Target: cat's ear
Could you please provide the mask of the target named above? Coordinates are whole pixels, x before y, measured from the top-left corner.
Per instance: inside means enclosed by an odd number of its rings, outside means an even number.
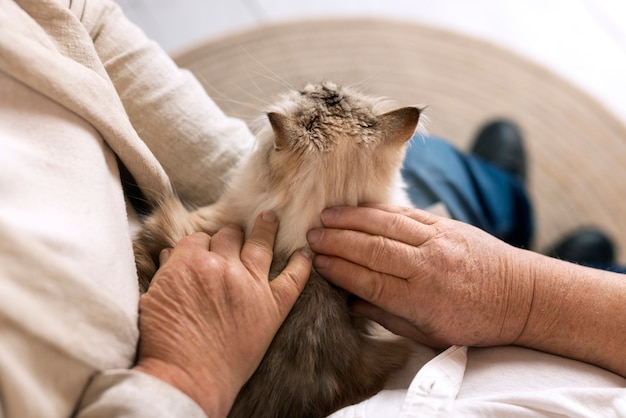
[[[267,115],[274,133],[275,141],[275,147],[279,150],[287,146],[290,142],[289,138],[293,137],[294,126],[294,122],[286,116],[280,113],[275,112],[271,112],[267,114]]]
[[[418,124],[421,111],[418,107],[404,107],[389,112],[382,115],[380,117],[382,124],[382,130],[386,143],[403,143],[411,139],[415,133]]]

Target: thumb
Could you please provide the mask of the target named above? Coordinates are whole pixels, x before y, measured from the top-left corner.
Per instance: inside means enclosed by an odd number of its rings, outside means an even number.
[[[275,279],[270,282],[270,287],[278,306],[282,316],[286,317],[306,284],[310,275],[312,264],[312,251],[307,248],[303,248],[293,253],[287,265],[284,269]]]

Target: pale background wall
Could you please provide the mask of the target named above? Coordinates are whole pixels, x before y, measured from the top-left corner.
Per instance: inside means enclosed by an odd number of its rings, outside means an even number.
[[[375,16],[422,22],[469,34],[509,48],[550,68],[596,98],[626,123],[626,1],[616,0],[301,0],[118,0],[128,16],[172,54],[205,40],[218,37],[268,23],[320,17]]]

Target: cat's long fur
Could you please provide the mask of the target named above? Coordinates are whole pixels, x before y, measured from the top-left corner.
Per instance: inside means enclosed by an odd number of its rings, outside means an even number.
[[[146,221],[142,231],[135,241],[135,250],[141,285],[145,289],[156,269],[160,250],[172,246],[184,236],[197,231],[212,233],[227,223],[239,223],[248,233],[260,211],[273,210],[280,219],[271,278],[275,276],[285,265],[291,253],[306,244],[306,231],[320,225],[320,213],[324,208],[335,205],[356,205],[363,202],[386,202],[409,204],[401,188],[399,171],[406,145],[417,127],[420,111],[415,106],[392,110],[388,103],[330,83],[318,85],[307,85],[302,91],[289,93],[264,117],[257,135],[257,148],[243,164],[223,195],[215,204],[190,212],[174,197],[165,200]],[[385,340],[369,335],[366,321],[351,317],[348,307],[348,295],[313,272],[308,283],[290,314],[276,336],[259,368],[241,391],[230,413],[230,417],[324,417],[343,406],[357,402],[378,392],[392,373],[404,364],[408,353],[407,346],[399,339]]]

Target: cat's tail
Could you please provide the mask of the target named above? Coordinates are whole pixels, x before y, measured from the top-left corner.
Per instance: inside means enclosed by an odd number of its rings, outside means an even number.
[[[190,218],[189,212],[184,206],[178,197],[173,195],[163,199],[156,207],[153,213],[146,218],[141,229],[133,240],[133,247],[140,288],[142,292],[146,291],[151,280],[159,266],[159,255],[163,249],[174,246],[180,239],[197,231]]]

